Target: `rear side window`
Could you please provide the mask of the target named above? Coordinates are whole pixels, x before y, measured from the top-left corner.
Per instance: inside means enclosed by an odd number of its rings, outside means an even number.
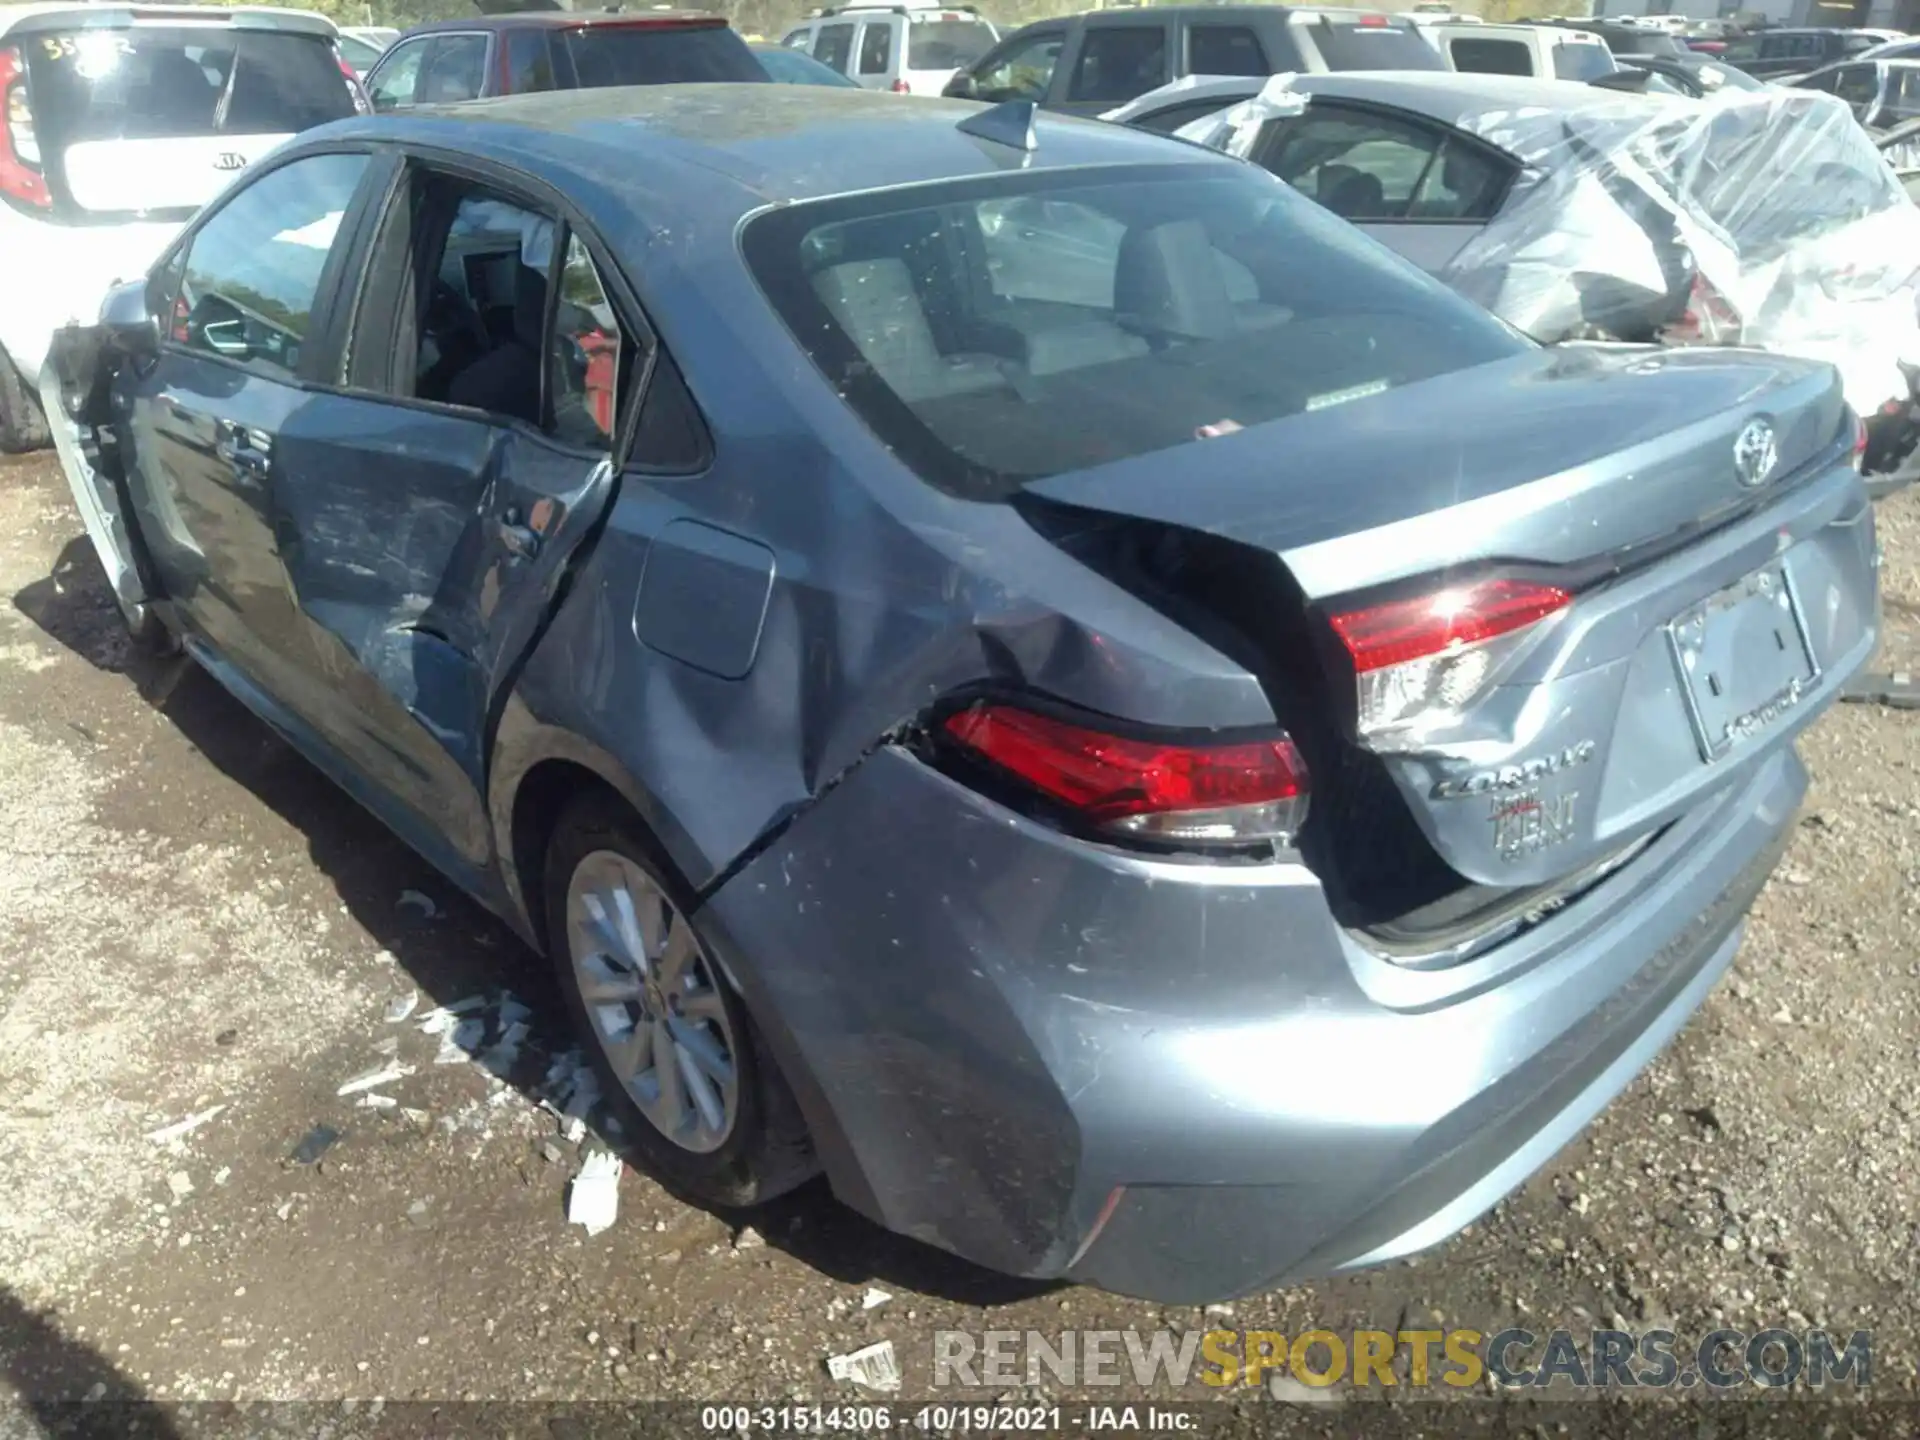
[[[1490,217],[1508,176],[1505,170],[1484,153],[1455,137],[1383,115],[1318,108],[1277,130],[1258,157],[1262,164],[1301,192],[1342,217],[1356,222],[1469,220]]]
[[[1877,69],[1870,65],[1849,65],[1841,68],[1837,73],[1837,82],[1833,92],[1850,105],[1858,107],[1871,105],[1878,97],[1879,89]]]
[[[726,25],[660,26],[597,25],[567,32],[564,40],[580,88],[677,83],[736,82],[767,82],[767,75],[739,35]]]
[[[536,93],[552,90],[555,86],[549,34],[544,30],[524,29],[507,32],[505,36],[509,93]]]
[[[1271,73],[1267,58],[1257,36],[1248,27],[1207,24],[1194,24],[1189,31],[1189,73],[1204,76],[1260,76]]]
[[[385,111],[414,104],[421,68],[431,41],[423,38],[405,42],[391,49],[369,79],[369,94],[376,110]]]
[[[907,27],[908,47],[908,68],[915,70],[951,70],[971,66],[986,55],[996,41],[994,31],[986,22],[970,19],[941,19],[911,22]]]
[[[862,75],[884,75],[889,68],[892,48],[891,27],[885,22],[869,22],[865,27],[861,37],[859,70]]]
[[[1334,71],[1390,69],[1441,70],[1448,68],[1438,52],[1412,25],[1393,23],[1372,15],[1353,20],[1325,17],[1312,21],[1294,20],[1299,33],[1305,35],[1318,50],[1328,70]]]
[[[1136,128],[1162,134],[1172,134],[1186,124],[1230,107],[1236,101],[1216,97],[1170,106],[1139,118],[1130,123]]]
[[[1516,40],[1454,37],[1447,41],[1449,55],[1456,69],[1463,72],[1529,76],[1534,73],[1532,53],[1528,45]]]
[[[285,165],[238,193],[205,222],[190,242],[170,338],[189,349],[289,377],[297,373],[323,271],[367,162],[365,155],[336,154],[310,157]]]
[[[1087,27],[1067,98],[1076,101],[1123,103],[1160,86],[1168,80],[1167,35],[1163,26],[1139,27]]]
[[[1583,43],[1574,43],[1550,47],[1555,79],[1587,82],[1615,72],[1616,67],[1610,51],[1602,45]]]
[[[813,52],[814,58],[834,69],[844,72],[848,71],[848,61],[851,54],[854,26],[849,23],[822,26],[818,33]]]
[[[1354,401],[1519,352],[1528,345],[1490,316],[1248,166],[1187,164],[1084,174],[1067,171],[1016,174],[882,191],[766,210],[747,226],[743,248],[758,282],[828,383],[906,463],[935,485],[970,497],[1003,498],[1033,479],[1178,447],[1207,436]]]

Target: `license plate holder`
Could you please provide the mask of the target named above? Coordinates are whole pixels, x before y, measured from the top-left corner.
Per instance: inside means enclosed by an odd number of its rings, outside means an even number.
[[[1811,691],[1820,674],[1798,596],[1785,564],[1776,560],[1695,605],[1669,623],[1665,630],[1702,760],[1713,763],[1767,729]]]

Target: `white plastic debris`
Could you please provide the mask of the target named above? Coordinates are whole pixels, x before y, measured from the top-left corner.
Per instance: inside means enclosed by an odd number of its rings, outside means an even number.
[[[182,1201],[194,1193],[194,1186],[190,1176],[185,1170],[171,1172],[167,1177],[167,1186],[176,1201]]]
[[[419,996],[417,989],[410,988],[403,994],[394,996],[387,1005],[384,1016],[385,1023],[397,1024],[407,1019],[417,1007]]]
[[[484,1040],[487,1024],[481,1017],[462,1021],[441,1037],[441,1042],[434,1061],[436,1065],[461,1063],[471,1059]]]
[[[869,1288],[865,1291],[862,1301],[862,1309],[868,1311],[879,1308],[890,1302],[893,1297],[889,1292],[876,1288]]]
[[[894,1391],[900,1388],[901,1376],[891,1340],[884,1340],[849,1354],[830,1356],[827,1360],[828,1371],[832,1379],[851,1382],[865,1388],[883,1391]]]
[[[414,912],[429,920],[437,919],[442,913],[440,906],[429,896],[417,890],[407,889],[402,891],[397,902],[397,908]]]
[[[732,1248],[736,1251],[758,1250],[765,1247],[766,1241],[762,1235],[750,1225],[741,1229],[734,1239]]]
[[[427,1035],[439,1035],[455,1027],[458,1017],[482,1008],[486,1003],[483,996],[471,995],[449,1005],[437,1007],[424,1013],[419,1019],[418,1028]]]
[[[385,1110],[397,1108],[398,1103],[396,1099],[389,1096],[372,1093],[363,1094],[358,1102],[359,1108],[374,1110]]]
[[[232,1174],[231,1167],[222,1166],[214,1175],[213,1182],[216,1186],[223,1186],[227,1184]]]
[[[338,1096],[345,1096],[375,1089],[413,1074],[415,1067],[402,1063],[393,1063],[374,1071],[363,1074],[342,1084],[336,1092]]]
[[[583,1225],[591,1238],[611,1227],[617,1217],[619,1180],[622,1166],[618,1157],[606,1151],[593,1151],[587,1155],[573,1183],[569,1198],[568,1223]]]
[[[584,1119],[577,1117],[567,1119],[562,1131],[563,1138],[570,1144],[579,1145],[585,1139],[586,1131],[586,1125]]]
[[[151,1142],[164,1145],[186,1137],[218,1116],[228,1107],[223,1104],[190,1115],[182,1120],[147,1134],[145,1138]]]

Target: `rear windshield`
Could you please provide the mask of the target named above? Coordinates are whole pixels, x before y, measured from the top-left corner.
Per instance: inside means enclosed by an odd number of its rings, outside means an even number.
[[[566,42],[580,88],[589,88],[693,82],[766,82],[768,77],[739,34],[724,26],[673,27],[601,25],[567,32]]]
[[[353,99],[330,43],[319,36],[208,27],[139,26],[35,33],[20,38],[28,60],[31,108],[43,155],[85,141],[293,133],[354,114]]]
[[[1296,22],[1318,49],[1329,71],[1393,69],[1410,70],[1444,70],[1448,68],[1433,45],[1413,25],[1397,23],[1363,23],[1342,19],[1324,18]]]
[[[908,68],[915,70],[938,70],[968,67],[985,55],[995,42],[995,32],[986,22],[970,19],[941,19],[909,23],[908,28]]]
[[[778,312],[833,388],[896,453],[934,484],[965,496],[1001,498],[1028,481],[1179,446],[1298,413],[1340,405],[1514,353],[1528,343],[1486,314],[1255,167],[1186,165],[1074,174],[1009,175],[897,189],[769,210],[750,223],[743,240],[748,263]]]

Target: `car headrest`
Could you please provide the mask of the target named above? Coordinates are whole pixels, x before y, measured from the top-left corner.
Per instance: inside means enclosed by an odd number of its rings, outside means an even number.
[[[1204,226],[1196,220],[1181,220],[1127,231],[1120,246],[1115,277],[1114,308],[1119,321],[1137,333],[1183,339],[1221,338],[1235,329],[1233,306],[1224,275]]]

